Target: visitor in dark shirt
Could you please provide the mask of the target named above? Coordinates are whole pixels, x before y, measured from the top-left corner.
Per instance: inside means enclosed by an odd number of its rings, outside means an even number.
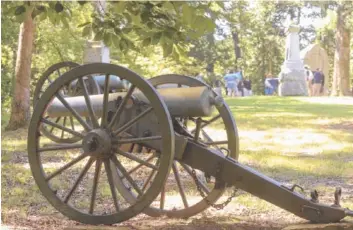
[[[320,68],[316,68],[318,69],[314,72],[313,77],[313,96],[319,96],[320,94],[321,88],[323,87],[324,81],[324,75],[321,70]]]
[[[252,94],[252,90],[251,86],[252,88],[251,82],[252,84],[251,80],[250,80],[247,78],[245,78],[244,82],[243,80],[244,88],[244,96],[251,96]]]

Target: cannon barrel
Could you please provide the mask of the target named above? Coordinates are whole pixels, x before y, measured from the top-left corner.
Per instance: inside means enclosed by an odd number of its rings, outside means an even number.
[[[112,75],[110,75],[109,84],[111,89],[116,89],[120,90],[126,88],[124,83],[119,77]],[[96,82],[97,82],[100,87],[104,87],[105,77],[104,75],[99,75],[101,76],[95,76],[93,77]]]
[[[181,117],[198,116],[210,116],[212,112],[212,107],[219,102],[219,98],[215,97],[212,91],[206,87],[194,87],[190,88],[171,88],[157,89],[157,90],[167,106],[171,116]],[[71,113],[56,97],[48,107],[47,112],[48,116],[52,117],[71,116]],[[72,108],[82,116],[88,116],[88,109],[86,105],[84,96],[77,96],[75,97],[66,97],[65,99]],[[101,116],[103,107],[103,94],[98,95],[90,95],[90,100],[94,111],[97,116]],[[126,94],[126,92],[119,92],[117,93],[110,93],[108,98],[110,111],[114,111],[117,107],[115,102],[121,97],[123,98]],[[148,103],[148,99],[140,91],[136,90],[132,95],[133,100],[127,103],[128,107],[135,100]]]

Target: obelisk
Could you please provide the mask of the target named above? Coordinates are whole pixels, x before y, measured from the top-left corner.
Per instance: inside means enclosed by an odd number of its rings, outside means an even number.
[[[279,75],[279,82],[280,80],[279,89],[279,96],[307,96],[308,94],[304,65],[300,57],[299,37],[299,33],[300,27],[297,25],[289,25],[287,32],[285,56],[285,60],[281,68],[281,72]]]
[[[110,63],[110,51],[108,47],[102,42],[104,41],[93,41],[93,36],[92,39],[87,41],[86,40],[86,44],[84,52],[84,56],[83,60],[84,64],[100,62],[105,63]],[[106,5],[106,1],[104,0],[98,0],[94,2],[93,3],[96,11],[100,16],[102,20],[103,18],[105,13]]]

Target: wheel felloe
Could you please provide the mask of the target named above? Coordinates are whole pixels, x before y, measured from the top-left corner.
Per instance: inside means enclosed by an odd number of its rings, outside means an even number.
[[[111,224],[124,221],[138,214],[153,201],[161,189],[171,166],[174,152],[174,137],[171,119],[164,103],[151,85],[136,74],[122,67],[108,64],[91,64],[78,67],[64,74],[53,82],[48,90],[44,92],[38,102],[30,123],[28,143],[29,161],[33,176],[41,192],[54,207],[69,218],[88,224]],[[150,104],[140,107],[142,115],[133,117],[129,116],[124,117],[124,122],[117,122],[126,109],[123,105],[108,119],[108,97],[109,89],[105,86],[103,106],[103,115],[99,118],[93,113],[89,114],[89,122],[85,122],[85,118],[74,112],[70,104],[63,103],[72,114],[73,119],[76,124],[75,128],[66,126],[65,128],[47,120],[46,110],[53,99],[57,97],[64,86],[72,82],[94,74],[105,75],[109,80],[109,75],[114,75],[128,80],[132,85],[121,102],[128,102],[135,88],[144,94]],[[151,153],[136,156],[121,149],[122,144],[131,144],[144,138],[128,130],[144,120],[148,116],[154,116],[157,123],[158,136],[153,136],[149,139],[142,139],[144,141],[159,141],[163,151],[159,156],[159,161],[150,161]],[[42,124],[64,130],[81,139],[81,141],[74,144],[70,143],[59,144],[39,134]],[[126,202],[122,195],[115,187],[113,177],[118,170],[125,184],[129,186],[131,195],[138,197],[133,204]],[[133,176],[130,171],[138,164],[142,164],[149,172],[154,172],[153,178],[146,175]],[[89,93],[83,89],[84,105],[91,108]],[[63,102],[67,99],[62,97]]]

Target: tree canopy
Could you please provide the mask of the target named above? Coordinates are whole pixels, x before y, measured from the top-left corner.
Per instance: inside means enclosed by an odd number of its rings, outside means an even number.
[[[23,21],[25,13],[31,11],[37,27],[33,54],[31,83],[32,88],[40,76],[50,65],[64,60],[82,63],[85,41],[89,39],[102,40],[111,48],[111,59],[113,63],[127,66],[147,78],[161,74],[173,72],[182,74],[193,75],[199,72],[211,79],[220,78],[227,70],[237,68],[243,70],[244,75],[250,78],[253,82],[255,94],[263,94],[263,79],[267,73],[278,74],[284,59],[284,31],[287,18],[300,23],[304,18],[311,20],[322,18],[325,23],[315,29],[313,25],[303,26],[300,34],[302,47],[314,42],[320,43],[328,52],[330,60],[330,78],[332,78],[334,66],[334,56],[336,47],[337,13],[339,6],[344,6],[345,28],[350,28],[352,23],[351,4],[340,1],[323,2],[319,1],[289,2],[250,2],[246,1],[226,2],[214,2],[192,1],[188,2],[172,1],[135,2],[131,1],[108,2],[104,12],[95,10],[96,5],[83,1],[73,2],[57,1],[55,2],[2,2],[2,101],[7,109],[11,98],[11,88],[15,65],[19,24]],[[353,77],[351,63],[350,68],[350,82]],[[351,53],[350,62],[352,63],[353,58]]]

